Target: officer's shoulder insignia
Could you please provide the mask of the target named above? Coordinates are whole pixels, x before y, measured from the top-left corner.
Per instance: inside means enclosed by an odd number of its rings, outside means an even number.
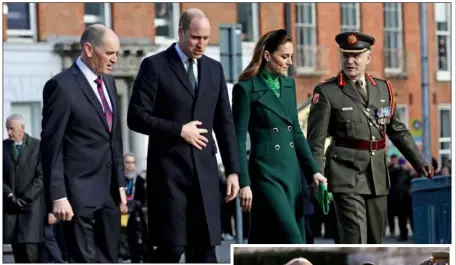
[[[322,85],[326,84],[331,83],[337,80],[337,76],[333,76],[333,77],[327,79],[321,82],[320,85]]]

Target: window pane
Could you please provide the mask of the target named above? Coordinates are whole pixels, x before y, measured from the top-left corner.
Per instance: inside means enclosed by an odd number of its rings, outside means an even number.
[[[451,149],[451,142],[441,142],[440,144],[440,148],[441,150],[446,149]]]
[[[85,14],[92,15],[102,16],[103,14],[103,3],[85,3]]]
[[[254,41],[253,30],[253,23],[252,18],[253,20],[252,9],[252,3],[237,3],[237,9],[238,23],[242,25],[242,40],[245,41]]]
[[[155,3],[155,17],[156,35],[158,36],[169,37],[173,36],[173,3]]]
[[[448,110],[440,110],[440,137],[451,137],[451,124],[450,111]]]
[[[7,21],[7,25],[8,29],[17,30],[30,30],[30,13],[29,7],[30,9],[30,4],[28,3],[7,3],[8,9]]]
[[[438,64],[439,70],[447,71],[449,70],[449,66],[448,59],[449,59],[448,52],[447,48],[449,47],[448,38],[450,37],[446,36],[439,35],[438,38]]]

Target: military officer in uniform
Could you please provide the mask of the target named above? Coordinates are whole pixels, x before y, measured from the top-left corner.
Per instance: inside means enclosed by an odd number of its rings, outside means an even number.
[[[364,71],[371,60],[371,46],[375,41],[374,37],[358,32],[346,32],[337,35],[335,39],[340,48],[342,70],[334,77],[315,86],[308,121],[308,141],[314,156],[320,168],[324,168],[325,175],[328,179],[328,190],[333,192],[341,244],[377,244],[382,243],[385,233],[387,218],[387,196],[390,185],[385,150],[386,135],[421,175],[428,177],[433,177],[433,171],[418,148],[405,124],[400,121],[396,109],[393,89],[389,81],[374,77]],[[327,136],[332,136],[332,141],[325,154],[325,140]]]

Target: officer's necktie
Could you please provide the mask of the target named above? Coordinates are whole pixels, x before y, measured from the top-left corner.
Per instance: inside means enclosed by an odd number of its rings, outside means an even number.
[[[362,81],[358,80],[355,81],[355,86],[357,89],[359,93],[364,101],[365,102],[367,102],[367,94],[365,90],[362,86]]]
[[[97,88],[101,101],[102,105],[104,109],[105,115],[108,125],[109,130],[111,133],[112,125],[112,113],[108,103],[105,97],[103,90],[103,82],[101,76],[99,76],[95,81],[96,85],[97,83]]]
[[[190,58],[188,60],[189,63],[188,68],[188,74],[191,85],[191,86],[195,91],[196,87],[196,79],[193,68],[194,66],[194,59]]]

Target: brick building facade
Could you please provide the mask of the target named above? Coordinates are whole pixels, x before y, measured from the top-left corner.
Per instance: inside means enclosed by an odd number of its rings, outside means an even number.
[[[420,28],[419,3],[290,3],[291,24],[289,28],[294,36],[296,54],[293,73],[296,78],[298,93],[297,101],[300,105],[309,98],[315,85],[339,72],[339,56],[337,46],[334,40],[335,35],[344,30],[360,30],[376,37],[376,43],[372,49],[373,61],[369,68],[370,73],[376,76],[390,79],[394,87],[402,117],[419,141],[420,129],[413,129],[412,123],[420,124],[422,106],[420,48]],[[286,27],[286,3],[32,3],[8,3],[8,9],[4,3],[3,14],[3,42],[9,45],[47,42],[55,36],[66,36],[77,38],[89,23],[102,23],[108,25],[122,38],[137,38],[148,39],[161,50],[177,39],[177,24],[181,11],[191,7],[196,7],[205,11],[211,20],[212,28],[210,44],[216,50],[219,41],[218,24],[239,23],[243,25],[243,54],[250,57],[255,41],[263,34],[270,30]],[[432,155],[437,158],[450,157],[451,133],[451,73],[450,35],[451,29],[450,4],[440,4],[427,3],[427,17],[429,68],[430,112]]]

